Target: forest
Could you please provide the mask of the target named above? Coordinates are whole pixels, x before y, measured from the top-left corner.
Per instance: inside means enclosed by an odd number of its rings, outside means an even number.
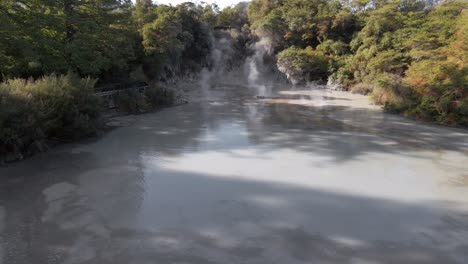
[[[209,65],[215,28],[223,28],[235,32],[237,49],[247,54],[256,41],[265,40],[272,44],[275,66],[294,83],[317,82],[331,82],[350,92],[367,94],[387,111],[401,114],[416,119],[454,126],[468,126],[468,2],[461,0],[434,1],[412,0],[256,0],[221,9],[215,5],[186,3],[175,6],[154,4],[151,0],[69,0],[2,0],[0,4],[0,139],[0,153],[27,153],[46,148],[42,142],[51,139],[68,141],[98,133],[101,123],[102,104],[95,92],[115,85],[129,87],[144,83],[151,86],[143,95],[130,93],[121,97],[123,109],[132,112],[156,108],[171,103],[171,94],[161,90],[160,84],[180,76],[195,75]]]
[[[427,120],[449,125],[468,125],[468,1],[448,1],[435,5],[426,1],[405,0],[395,1],[330,1],[323,0],[305,1],[296,0],[271,1],[253,1],[248,10],[250,28],[256,35],[271,39],[278,54],[278,67],[295,81],[308,81],[329,78],[347,90],[354,92],[369,94],[375,102],[383,105],[387,111],[402,113],[413,118]]]

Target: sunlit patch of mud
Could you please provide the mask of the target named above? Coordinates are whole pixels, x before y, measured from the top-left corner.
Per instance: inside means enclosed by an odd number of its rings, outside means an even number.
[[[270,97],[258,98],[261,99],[268,104],[284,104],[306,106],[316,107],[337,106],[341,107],[365,109],[380,110],[382,107],[371,104],[368,97],[360,95],[326,89],[312,89],[310,90],[295,90],[291,91],[285,90],[278,92],[278,96],[274,97]]]
[[[316,103],[311,100],[295,99],[278,98],[274,98],[272,99],[263,99],[263,101],[269,104],[284,104],[295,105],[312,106],[316,106],[320,105]]]
[[[464,174],[453,178],[449,178],[446,183],[447,185],[452,186],[456,186],[460,187],[464,186],[468,186],[468,174]]]

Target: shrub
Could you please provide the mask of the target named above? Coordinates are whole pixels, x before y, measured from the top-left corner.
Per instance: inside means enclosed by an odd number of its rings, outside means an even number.
[[[287,75],[287,76],[293,83],[313,81],[326,80],[328,76],[328,71],[330,64],[328,59],[322,51],[314,50],[310,47],[303,49],[295,47],[291,47],[285,50],[284,50],[278,54],[278,60],[277,64],[280,71]]]
[[[0,153],[10,151],[19,147],[23,141],[40,140],[46,138],[43,130],[37,127],[39,120],[39,115],[32,107],[32,97],[26,95],[18,94],[15,85],[20,84],[16,82],[14,83],[4,83],[0,84]],[[27,138],[31,138],[31,140],[26,140]]]
[[[80,78],[76,75],[71,73],[63,76],[54,75],[46,76],[37,80],[25,80],[19,79],[9,80],[0,84],[0,154],[16,148],[23,152],[30,144],[46,139],[55,138],[63,140],[75,139],[93,134],[97,131],[99,124],[99,118],[101,107],[100,100],[94,93],[95,80],[88,78]]]
[[[366,95],[370,93],[374,90],[374,85],[366,83],[359,83],[351,87],[351,92],[357,94],[361,94]]]
[[[374,89],[372,91],[371,96],[374,101],[378,104],[384,105],[384,109],[391,112],[403,112],[411,106],[411,100],[414,96],[413,91],[403,84],[401,77],[391,74],[385,73],[387,74],[381,74],[376,76]]]
[[[43,78],[31,83],[31,88],[38,113],[41,114],[41,122],[46,122],[45,130],[46,134],[55,137],[66,139],[75,139],[93,134],[97,131],[98,127],[99,116],[101,111],[101,102],[94,92],[94,87],[96,80],[88,78],[81,78],[71,73],[64,76],[51,76]]]
[[[165,88],[154,86],[156,87],[150,87],[145,91],[145,95],[148,101],[152,108],[157,108],[165,106],[171,105],[174,103],[175,99],[175,95],[173,91]]]
[[[117,99],[117,104],[120,110],[124,112],[133,113],[131,114],[141,113],[148,112],[146,111],[150,110],[150,105],[148,101],[146,96],[138,91],[134,90],[125,90],[127,91],[120,92]]]
[[[341,41],[326,40],[319,45],[317,47],[318,50],[321,50],[328,54],[331,54],[337,56],[345,55],[349,50],[348,45]]]
[[[442,124],[455,125],[467,125],[465,103],[468,99],[467,86],[468,88],[468,68],[462,64],[460,65],[455,64],[448,60],[442,61],[424,60],[419,62],[413,63],[407,72],[405,82],[419,95],[420,99],[416,100],[417,106],[410,114],[416,117],[428,120],[434,120]]]
[[[125,91],[120,93],[117,99],[118,106],[121,111],[135,114],[142,113],[162,107],[167,106],[173,104],[175,98],[174,93],[170,90],[164,88],[153,86],[154,87],[149,87],[143,92],[137,90],[131,89]]]

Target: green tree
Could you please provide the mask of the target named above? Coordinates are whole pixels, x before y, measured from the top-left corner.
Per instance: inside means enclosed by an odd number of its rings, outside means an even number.
[[[133,47],[130,36],[132,22],[130,15],[131,2],[116,0],[61,0],[57,1],[47,0],[23,0],[2,2],[0,19],[8,26],[1,29],[2,40],[0,45],[7,47],[2,50],[2,59],[7,61],[1,69],[3,75],[14,77],[37,77],[51,72],[64,73],[70,70],[75,71],[83,75],[91,75],[99,78],[111,70],[119,69],[123,71],[127,69],[126,61],[131,61],[133,57]]]
[[[285,50],[284,50],[278,54],[278,67],[280,71],[287,75],[289,79],[295,83],[313,81],[324,81],[328,76],[329,60],[322,51],[313,50],[310,46],[305,49],[295,47],[291,47]]]

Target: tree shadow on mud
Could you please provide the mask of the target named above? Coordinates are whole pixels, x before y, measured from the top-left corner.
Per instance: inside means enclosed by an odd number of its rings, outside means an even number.
[[[192,263],[398,263],[461,263],[466,256],[468,229],[468,213],[452,209],[457,205],[438,201],[416,202],[412,203],[289,184],[241,179],[235,175],[200,174],[161,168],[156,164],[142,162],[139,170],[119,176],[114,172],[105,174],[100,169],[81,170],[68,175],[66,180],[75,184],[76,190],[63,195],[63,205],[53,213],[53,217],[45,221],[43,217],[53,204],[44,203],[44,190],[60,183],[59,178],[52,181],[34,181],[27,184],[36,184],[33,189],[28,188],[28,195],[12,191],[2,198],[5,211],[4,232],[0,234],[5,250],[4,263],[26,263],[33,260],[46,261],[54,256],[64,263],[171,263],[175,262]]]

